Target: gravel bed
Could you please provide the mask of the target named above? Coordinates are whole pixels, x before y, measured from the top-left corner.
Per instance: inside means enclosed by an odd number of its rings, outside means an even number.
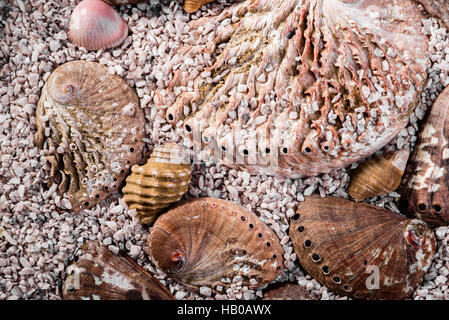
[[[149,260],[147,248],[148,230],[141,226],[134,210],[129,210],[118,194],[112,196],[90,210],[75,214],[66,209],[67,199],[57,194],[55,186],[49,189],[44,186],[49,179],[50,167],[42,153],[33,143],[36,126],[35,112],[41,89],[51,72],[58,66],[68,61],[79,59],[98,62],[107,66],[110,72],[122,76],[136,90],[147,119],[145,141],[150,151],[156,143],[163,141],[181,141],[178,131],[181,122],[174,128],[166,122],[163,112],[152,108],[154,90],[166,88],[173,73],[167,71],[175,50],[183,43],[189,41],[189,32],[185,22],[206,15],[214,15],[233,1],[219,1],[207,5],[200,11],[190,16],[183,12],[179,2],[151,0],[147,3],[116,8],[130,27],[130,35],[120,47],[92,52],[77,48],[67,40],[67,28],[70,15],[78,0],[0,0],[0,299],[60,299],[60,287],[65,268],[84,241],[98,239],[114,251],[123,250],[168,286],[177,299],[255,299],[263,297],[262,290],[255,291],[239,285],[238,281],[229,289],[215,294],[205,286],[197,293],[191,292],[167,277]],[[293,216],[295,206],[307,196],[313,193],[346,197],[350,169],[357,165],[307,179],[281,179],[265,176],[255,176],[214,163],[195,164],[192,182],[186,198],[210,196],[237,202],[255,213],[276,232],[285,251],[284,273],[275,281],[298,282],[319,299],[348,299],[334,294],[307,275],[300,267],[288,234],[288,219]],[[449,32],[434,19],[423,20],[423,28],[430,38],[429,57],[433,65],[428,69],[429,78],[420,103],[410,118],[410,124],[391,142],[382,151],[414,147],[421,121],[440,91],[449,83]],[[436,230],[438,241],[438,252],[423,284],[414,293],[414,299],[449,299],[449,227],[442,227]],[[370,203],[398,212],[397,206],[399,194],[393,192],[385,196],[368,199]]]

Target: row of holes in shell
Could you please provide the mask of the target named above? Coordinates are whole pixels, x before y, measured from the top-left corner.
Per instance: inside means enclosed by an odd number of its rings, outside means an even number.
[[[263,237],[263,235],[260,231],[257,235],[259,239],[262,239]],[[253,229],[255,224],[249,223],[248,227],[250,228],[248,229]],[[240,219],[243,222],[247,221],[246,220],[245,216],[241,216]],[[266,245],[267,247],[271,247],[271,243],[268,241],[267,240]],[[272,258],[275,259],[277,259],[277,255],[275,254],[273,254]],[[278,272],[281,268],[279,265],[276,269]]]
[[[240,219],[242,222],[246,222],[246,217],[242,215],[241,217],[240,215]],[[257,236],[258,236],[259,240],[263,238],[263,235],[260,231]],[[254,228],[254,224],[250,223],[249,224],[249,229],[253,229]],[[271,243],[268,241],[267,240],[266,245],[267,247],[271,247]],[[273,254],[272,258],[275,259],[277,259],[277,255],[275,254]],[[207,204],[206,202],[202,202],[201,204],[202,206],[206,206]],[[211,206],[214,208],[216,207],[216,204],[212,202]],[[234,216],[236,214],[235,211],[232,211],[231,214],[232,215]],[[278,271],[282,268],[279,266],[275,269]],[[223,206],[220,207],[222,208],[220,209],[225,210],[225,207]]]
[[[305,147],[304,149],[304,153],[306,154],[310,154],[312,153],[312,149],[309,147]],[[282,153],[284,154],[288,154],[289,150],[287,147],[282,147]],[[330,151],[330,147],[327,145],[323,145],[323,151],[328,152]],[[192,128],[188,125],[185,126],[187,132],[192,132]],[[243,153],[244,155],[248,155],[249,153],[248,149],[243,149]],[[265,148],[265,153],[268,154],[272,151],[271,150],[270,148]],[[221,147],[222,151],[226,151],[228,149],[224,146]]]
[[[433,204],[432,208],[434,209],[436,213],[441,213],[442,209],[441,205],[437,204]],[[423,203],[419,203],[418,206],[419,211],[424,212],[426,211],[427,207],[427,205]]]
[[[88,207],[90,203],[88,202],[90,201],[85,201],[84,204],[85,207]],[[108,186],[104,186],[104,190],[107,191],[109,190],[109,188]],[[119,172],[122,174],[126,173],[125,172],[125,170],[123,169]],[[97,199],[99,199],[99,194],[96,194],[95,197]],[[134,148],[130,148],[130,151],[133,152],[134,152]],[[117,180],[117,178],[113,178],[113,181],[116,182]],[[130,162],[128,159],[127,162],[128,166],[130,163]],[[114,187],[117,185],[115,184],[112,186]],[[87,173],[87,168],[86,171],[85,169],[86,173]]]
[[[311,258],[314,263],[318,263],[321,262],[321,257],[319,253],[312,253]],[[331,271],[329,267],[330,266],[324,265],[321,269],[324,275],[329,276],[330,276]],[[331,278],[334,283],[339,285],[342,284],[341,278],[337,275],[336,275]],[[306,239],[303,244],[306,249],[309,249],[312,245],[312,241],[308,239]],[[342,287],[345,291],[350,292],[352,291],[352,287],[350,285],[346,284]],[[297,229],[298,233],[302,233],[305,231],[305,227],[301,224]],[[298,220],[300,218],[300,214],[295,214],[293,218],[294,220]],[[365,266],[367,263],[366,259],[363,263]]]

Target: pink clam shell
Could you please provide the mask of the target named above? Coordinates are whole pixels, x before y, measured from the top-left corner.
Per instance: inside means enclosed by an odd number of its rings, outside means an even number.
[[[121,44],[126,38],[128,34],[128,27],[116,10],[106,3],[100,0],[82,0],[75,8],[71,16],[68,35],[71,42],[78,46],[82,46],[89,50],[95,50],[112,48]]]

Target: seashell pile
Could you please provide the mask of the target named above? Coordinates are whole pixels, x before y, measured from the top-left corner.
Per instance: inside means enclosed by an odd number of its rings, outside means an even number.
[[[68,267],[66,273],[66,278],[64,279],[62,292],[64,300],[174,300],[173,294],[154,277],[147,271],[130,258],[126,256],[115,255],[104,246],[97,241],[89,241],[83,245],[82,252],[77,261]]]
[[[449,99],[449,88],[446,88],[438,97],[435,101],[420,133],[418,142],[415,148],[415,151],[409,162],[401,189],[402,199],[402,205],[404,212],[423,220],[433,225],[440,226],[449,225],[449,171]]]
[[[184,137],[225,164],[252,172],[293,178],[316,175],[347,166],[370,155],[384,146],[404,128],[417,102],[426,80],[428,41],[422,30],[422,20],[425,16],[414,2],[409,0],[390,1],[386,0],[345,1],[337,0],[291,0],[283,1],[261,0],[238,3],[224,10],[219,16],[205,17],[189,23],[192,34],[201,35],[205,25],[216,28],[215,35],[209,44],[198,46],[188,44],[178,49],[180,57],[192,60],[192,64],[201,63],[204,54],[213,57],[213,65],[204,65],[204,73],[191,73],[181,69],[176,70],[168,90],[156,93],[155,106],[166,110],[166,120],[174,125],[180,120],[184,121]],[[193,91],[183,92],[175,88],[188,87],[191,82]],[[213,27],[227,20],[226,26]]]
[[[428,287],[437,298],[449,299],[449,201],[449,87],[438,96],[449,81],[449,0],[150,0],[123,0],[15,1],[18,7],[0,2],[0,299],[128,300],[221,299],[312,300],[332,298],[379,299],[406,299],[416,295],[427,298]],[[66,8],[75,6],[70,18]]]
[[[358,166],[351,175],[351,180],[348,188],[348,192],[351,197],[357,201],[362,201],[369,198],[386,194],[395,190],[400,186],[402,178],[410,153],[406,148],[398,151],[391,152],[377,156],[367,160]]]
[[[51,176],[50,185],[57,184],[59,192],[67,195],[70,205],[65,207],[74,211],[90,208],[111,194],[116,192],[132,165],[141,160],[144,143],[142,139],[144,135],[144,115],[135,92],[120,76],[109,74],[107,68],[99,63],[83,61],[73,61],[64,64],[55,69],[48,79],[42,91],[36,114],[37,133],[34,140],[38,147],[46,151],[46,157],[51,166]]]
[[[68,36],[71,42],[80,47],[84,47],[88,50],[95,50],[111,48],[118,46],[125,40],[128,35],[128,27],[116,10],[101,0],[82,0],[75,8],[71,15]]]
[[[178,145],[174,143],[168,143],[154,149],[152,155],[144,166],[134,165],[132,168],[132,174],[127,177],[125,186],[122,191],[124,195],[123,198],[130,209],[136,209],[141,222],[152,225],[161,211],[172,204],[180,200],[187,191],[189,186],[192,170],[189,160]]]
[[[199,198],[184,202],[159,217],[150,232],[149,241],[149,249],[150,255],[159,268],[177,281],[195,290],[202,286],[214,288],[218,286],[229,288],[233,279],[239,277],[242,284],[251,288],[258,288],[274,280],[282,271],[283,249],[275,233],[253,213],[238,205],[228,201],[212,198]]]
[[[433,231],[421,220],[411,220],[385,209],[366,204],[353,202],[342,198],[311,196],[298,206],[297,213],[290,221],[290,236],[300,263],[312,277],[338,294],[360,299],[403,299],[411,296],[414,290],[422,281],[424,274],[430,266],[436,250],[436,240]]]

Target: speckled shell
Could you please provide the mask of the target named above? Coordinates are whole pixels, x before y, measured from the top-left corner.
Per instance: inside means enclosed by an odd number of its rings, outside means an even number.
[[[407,166],[402,185],[400,189],[401,197],[401,210],[410,215],[424,220],[430,224],[437,226],[449,225],[449,114],[449,88],[446,88],[435,101],[427,118],[423,124],[414,152]]]
[[[254,289],[262,286],[272,281],[281,273],[283,264],[283,250],[277,237],[271,229],[266,225],[253,213],[238,205],[228,201],[212,198],[198,198],[181,203],[165,214],[159,217],[150,232],[149,243],[150,255],[159,268],[177,281],[193,289],[203,286],[214,288],[218,286],[229,288],[234,277],[242,276],[242,286],[247,286]]]
[[[51,167],[49,186],[56,183],[61,194],[66,193],[71,203],[71,210],[76,211],[90,208],[111,194],[116,192],[132,165],[142,159],[144,128],[145,120],[143,112],[139,105],[139,100],[134,90],[119,76],[109,74],[107,67],[95,62],[79,61],[72,61],[59,66],[50,76],[43,88],[37,109],[36,120],[37,132],[35,139],[37,146],[44,150]]]
[[[401,299],[410,297],[414,290],[422,281],[424,275],[430,266],[436,250],[436,240],[433,232],[427,224],[419,219],[411,220],[385,209],[362,203],[356,203],[342,198],[313,196],[300,203],[296,214],[291,220],[289,234],[300,263],[313,278],[339,295],[362,299]]]
[[[264,296],[263,300],[318,300],[303,287],[297,284],[291,283],[284,283],[280,285],[275,285],[271,287],[267,288],[267,292],[264,292]]]
[[[426,80],[428,40],[422,29],[423,13],[412,0],[367,0],[353,1],[331,0],[290,0],[278,1],[266,0],[252,1],[248,0],[228,7],[217,16],[204,17],[190,22],[191,42],[178,49],[179,60],[192,62],[185,67],[174,70],[168,90],[155,93],[155,106],[165,110],[167,121],[174,125],[184,119],[184,135],[194,145],[225,164],[255,173],[271,174],[290,178],[312,176],[343,167],[367,157],[383,147],[405,127],[420,95]],[[188,86],[190,81],[194,90],[187,92],[174,89]],[[205,55],[213,57],[206,63]]]
[[[188,13],[192,13],[200,9],[203,5],[215,1],[213,0],[184,0],[183,9]]]
[[[128,34],[128,26],[115,9],[103,1],[99,0],[83,0],[76,6],[71,15],[68,36],[70,41],[77,46],[83,47],[89,50],[95,50],[112,48],[121,44],[126,38]]]
[[[351,174],[351,180],[348,188],[348,192],[351,197],[357,201],[362,201],[369,198],[386,194],[397,189],[401,183],[402,178],[410,153],[407,149],[403,149],[372,157],[360,164]]]
[[[132,174],[127,177],[125,186],[122,191],[124,195],[124,200],[130,209],[136,209],[141,222],[152,225],[162,210],[179,201],[188,190],[192,171],[189,160],[183,152],[183,150],[175,143],[168,143],[154,149],[152,155],[144,166],[134,165],[132,168]]]
[[[76,262],[67,267],[66,274],[63,284],[62,296],[64,300],[174,300],[173,296],[167,288],[163,286],[160,282],[147,271],[129,257],[121,254],[116,255],[107,249],[108,248],[97,241],[90,241],[82,246],[82,253]]]

